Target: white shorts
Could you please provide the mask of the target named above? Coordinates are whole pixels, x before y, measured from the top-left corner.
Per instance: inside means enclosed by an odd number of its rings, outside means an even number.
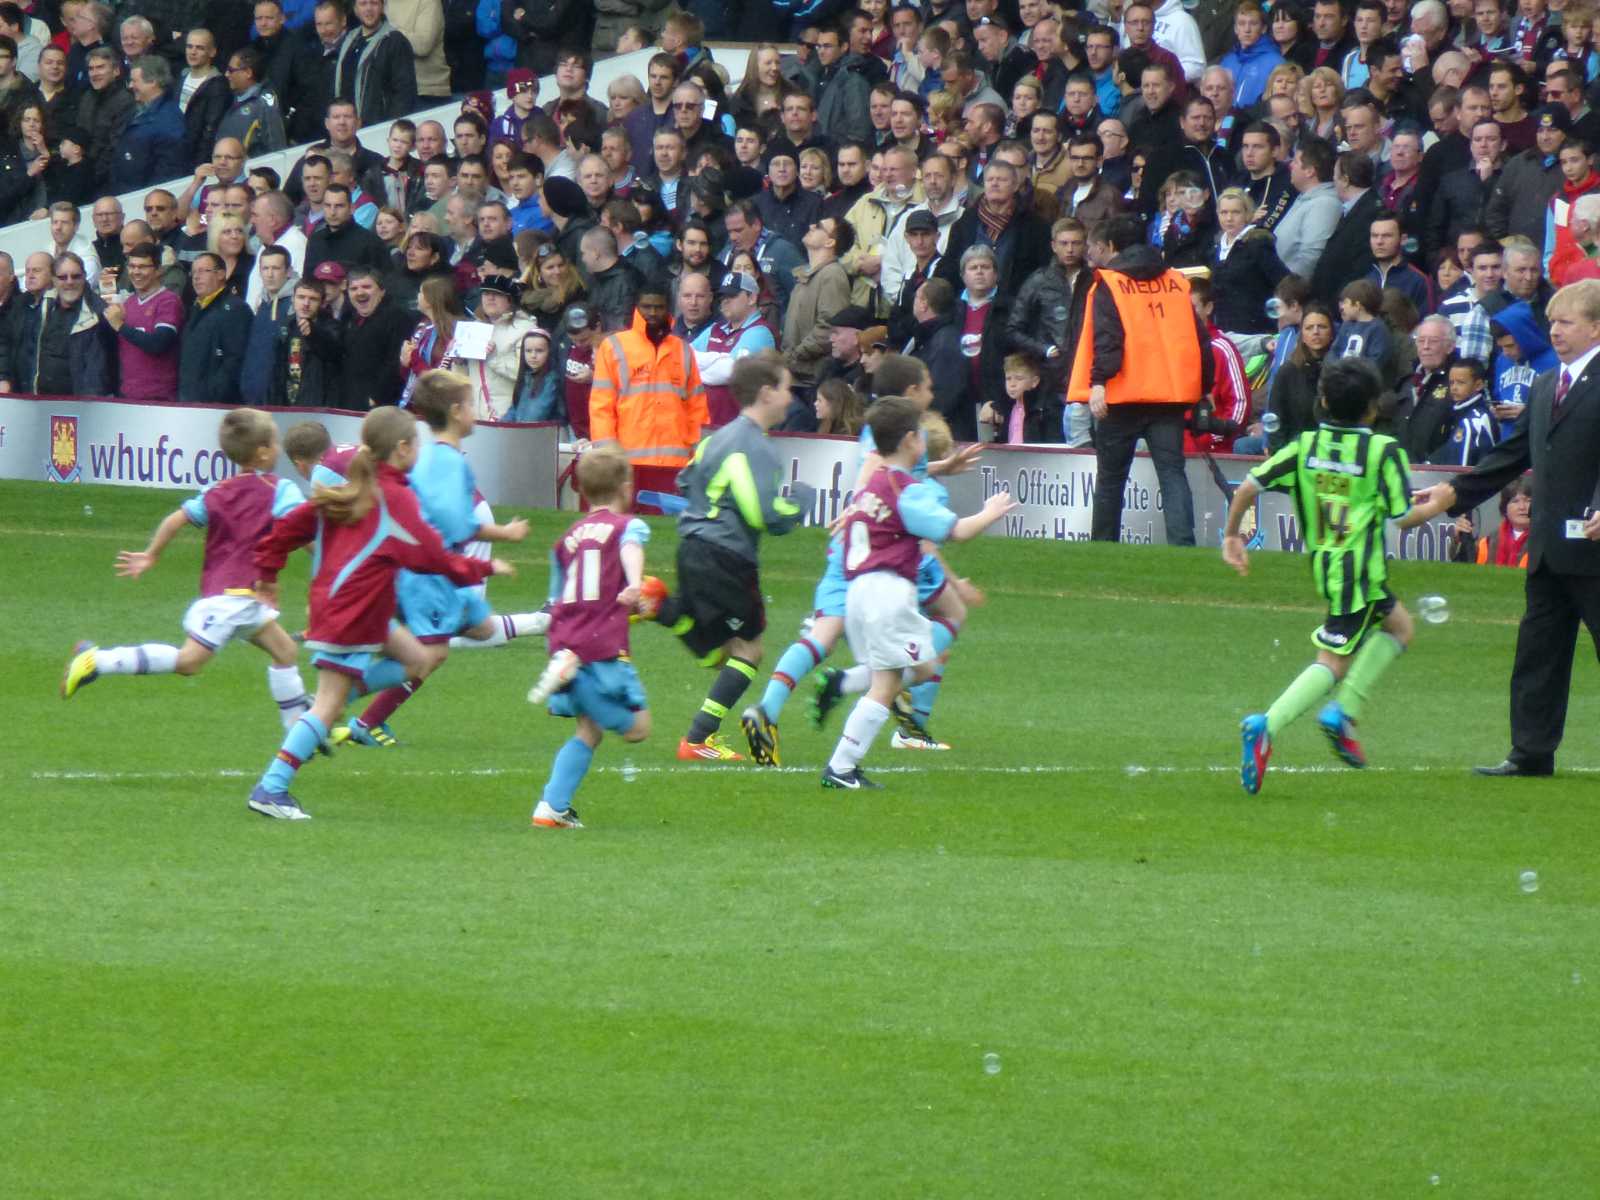
[[[186,634],[212,651],[218,651],[235,637],[251,638],[264,625],[276,619],[280,613],[253,596],[217,595],[196,600],[185,613],[183,627]]]
[[[874,670],[896,670],[921,662],[931,661],[936,657],[931,624],[919,609],[916,584],[902,576],[886,571],[874,571],[856,578],[849,583],[846,599],[846,635],[856,661]]]

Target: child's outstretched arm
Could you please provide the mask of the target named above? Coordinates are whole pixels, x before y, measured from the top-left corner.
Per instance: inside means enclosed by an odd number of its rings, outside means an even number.
[[[1243,575],[1248,575],[1248,558],[1242,538],[1239,532],[1244,516],[1262,489],[1252,476],[1247,476],[1236,488],[1229,508],[1222,546],[1223,561]]]
[[[136,578],[155,565],[164,550],[183,528],[193,522],[184,507],[180,507],[171,513],[159,524],[146,548],[141,551],[119,551],[116,560],[116,574],[121,577]]]

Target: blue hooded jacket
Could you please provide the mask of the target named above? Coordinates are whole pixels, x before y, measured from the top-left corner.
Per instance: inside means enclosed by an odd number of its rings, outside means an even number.
[[[1536,376],[1559,367],[1559,361],[1531,306],[1525,301],[1519,301],[1496,313],[1491,321],[1501,327],[1517,342],[1522,358],[1520,362],[1514,361],[1497,348],[1493,354],[1490,375],[1490,393],[1495,404],[1525,404]],[[1502,422],[1501,438],[1506,437],[1514,421]]]
[[[476,12],[476,26],[478,35],[485,40],[485,59],[491,77],[500,78],[516,64],[518,45],[513,38],[501,31],[501,0],[478,0]]]
[[[1247,109],[1257,104],[1262,98],[1269,74],[1284,61],[1281,53],[1268,35],[1264,34],[1252,46],[1243,49],[1237,44],[1221,58],[1219,65],[1230,71],[1235,80],[1234,109]]]

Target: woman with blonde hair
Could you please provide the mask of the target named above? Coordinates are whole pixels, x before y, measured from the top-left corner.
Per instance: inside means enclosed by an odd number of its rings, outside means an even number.
[[[221,257],[226,267],[227,274],[224,290],[242,299],[246,296],[248,281],[254,265],[255,257],[248,249],[249,232],[242,217],[225,213],[217,215],[211,222],[207,231],[207,250]]]
[[[1300,86],[1306,75],[1304,70],[1297,63],[1283,62],[1270,72],[1265,83],[1261,100],[1261,112],[1264,117],[1267,113],[1267,103],[1276,96],[1282,95],[1298,101]]]
[[[1337,143],[1338,139],[1335,132],[1341,103],[1346,92],[1337,72],[1327,67],[1319,67],[1309,73],[1301,83],[1298,94],[1298,106],[1305,120],[1305,131],[1323,139]]]
[[[736,122],[742,125],[757,121],[768,113],[779,110],[785,97],[796,90],[783,76],[780,68],[781,52],[778,46],[768,41],[756,46],[750,55],[748,68],[740,85],[728,102]]]
[[[799,158],[799,181],[802,188],[815,192],[826,198],[832,188],[833,176],[831,165],[827,154],[814,146],[801,151]]]
[[[546,243],[538,248],[531,278],[521,300],[522,308],[531,315],[540,327],[557,336],[561,333],[564,314],[569,307],[584,300],[585,292],[582,280],[575,268],[554,244]]]

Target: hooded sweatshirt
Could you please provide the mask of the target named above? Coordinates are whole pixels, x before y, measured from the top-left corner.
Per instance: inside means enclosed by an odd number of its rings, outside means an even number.
[[[1261,100],[1270,73],[1284,62],[1281,52],[1265,32],[1251,47],[1243,48],[1236,42],[1234,47],[1221,58],[1220,65],[1233,75],[1235,82],[1234,109],[1249,109]]]
[[[1490,390],[1495,404],[1526,404],[1533,382],[1540,373],[1557,368],[1559,362],[1530,305],[1524,300],[1502,309],[1492,320],[1514,338],[1522,359],[1516,362],[1497,349],[1493,355],[1490,373]],[[1511,422],[1502,422],[1502,437],[1509,433]]]
[[[1155,11],[1153,40],[1177,57],[1188,81],[1198,82],[1207,66],[1207,59],[1198,25],[1195,19],[1186,9],[1181,0],[1165,0]]]

